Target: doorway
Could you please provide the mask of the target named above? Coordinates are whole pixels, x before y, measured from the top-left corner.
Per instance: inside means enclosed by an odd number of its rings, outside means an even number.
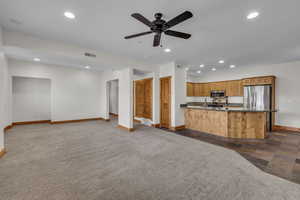
[[[170,128],[171,120],[171,77],[163,77],[165,78],[160,78],[160,127],[165,128]]]
[[[152,116],[153,92],[153,78],[149,78],[145,79],[139,80],[134,81],[134,119],[137,120],[145,120],[143,119],[150,120],[152,124]]]
[[[112,81],[108,81],[108,93],[109,111],[109,118],[112,119],[116,119],[118,118],[119,108],[119,81],[117,80],[110,80]]]

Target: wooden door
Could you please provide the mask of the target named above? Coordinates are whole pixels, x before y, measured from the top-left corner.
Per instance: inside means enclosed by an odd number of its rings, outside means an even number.
[[[143,118],[144,116],[144,106],[145,102],[144,85],[144,81],[142,80],[139,80],[135,81],[135,117]]]
[[[139,80],[135,81],[135,117],[143,118],[152,119],[152,78],[148,79]]]
[[[144,96],[144,118],[151,119],[152,119],[152,78],[148,79],[145,79],[144,82],[144,93],[145,91]]]
[[[170,128],[171,112],[171,77],[160,78],[160,126],[166,128]]]

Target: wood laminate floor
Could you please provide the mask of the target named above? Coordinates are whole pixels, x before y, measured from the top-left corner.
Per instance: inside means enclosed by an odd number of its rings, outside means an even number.
[[[266,172],[297,183],[300,184],[300,133],[290,132],[286,132],[282,131],[269,133],[268,139],[262,140],[240,140],[228,139],[196,131],[189,130],[176,131],[177,134],[213,144],[234,150],[260,169]]]

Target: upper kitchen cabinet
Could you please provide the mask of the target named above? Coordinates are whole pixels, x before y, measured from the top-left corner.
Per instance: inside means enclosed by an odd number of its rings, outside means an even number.
[[[192,83],[188,82],[187,85],[187,96],[192,97],[209,97],[211,92],[212,91],[216,90],[217,91],[226,91],[226,95],[229,96],[243,96],[243,85],[241,80],[236,80],[232,81],[223,81],[219,82],[199,83]]]
[[[275,80],[275,76],[264,76],[262,77],[256,77],[244,79],[241,81],[243,82],[243,86],[260,85],[271,85],[273,84]]]
[[[201,92],[201,96],[207,96],[205,97],[210,96],[211,89],[212,85],[209,83],[201,83],[203,86],[203,91]]]
[[[240,80],[234,80],[232,81],[227,81],[226,84],[227,84],[226,87],[226,96],[243,96],[243,85],[241,83],[243,82]]]
[[[192,83],[188,82],[187,85],[187,96],[190,97],[194,96],[194,83]]]
[[[222,81],[218,82],[198,83],[187,83],[187,96],[196,96],[209,97],[211,92],[212,91],[216,90],[217,91],[225,91],[227,97],[228,96],[243,96],[243,88],[244,86],[257,85],[273,85],[274,87],[275,81],[275,76],[265,76],[261,77],[258,77],[248,78],[240,80]]]
[[[203,84],[199,83],[194,83],[194,96],[199,97],[200,96],[204,96],[202,95],[203,91],[204,87],[203,89]]]

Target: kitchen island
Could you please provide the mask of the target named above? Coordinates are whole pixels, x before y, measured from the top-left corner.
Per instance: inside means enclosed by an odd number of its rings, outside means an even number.
[[[185,109],[185,128],[198,131],[228,138],[247,139],[263,139],[267,137],[267,113],[272,112],[276,112],[276,110],[265,110],[242,108],[216,108],[201,106],[188,106],[182,108]]]

